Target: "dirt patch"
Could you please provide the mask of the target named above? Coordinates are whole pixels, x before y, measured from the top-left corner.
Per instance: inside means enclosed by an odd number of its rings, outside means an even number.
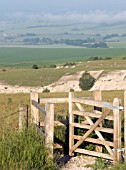
[[[82,156],[73,157],[63,166],[64,167],[60,169],[63,170],[93,170],[93,168],[87,166],[89,165],[93,165],[95,162],[96,157],[95,159],[95,157],[87,156],[82,155]]]
[[[95,83],[92,89],[91,89],[92,91],[97,89],[100,90],[126,90],[126,80],[125,78],[126,74],[126,70],[121,70],[117,71],[112,71],[105,74],[98,78],[98,79]]]

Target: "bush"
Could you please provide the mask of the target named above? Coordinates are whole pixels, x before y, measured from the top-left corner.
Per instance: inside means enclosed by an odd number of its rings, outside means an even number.
[[[52,159],[48,157],[48,153],[49,154],[44,145],[44,141],[43,138],[38,135],[35,129],[32,128],[27,131],[21,132],[23,133],[12,132],[8,132],[8,131],[2,134],[2,135],[0,138],[0,169],[7,169],[11,170],[16,169],[21,169],[25,170],[32,169],[43,169],[50,170],[50,169],[54,170],[56,169]]]
[[[75,90],[72,88],[70,88],[70,92],[74,92]]]
[[[49,93],[51,91],[47,88],[42,91],[44,93]]]
[[[49,68],[56,68],[56,65],[50,65]]]
[[[90,90],[93,86],[95,82],[95,78],[90,75],[90,73],[85,72],[79,80],[79,85],[82,90]]]
[[[107,58],[104,58],[104,60],[111,60],[113,58],[109,57],[105,57]]]
[[[126,60],[126,57],[124,57],[121,59]]]
[[[39,65],[38,67],[35,63],[32,67],[34,69],[39,69]]]

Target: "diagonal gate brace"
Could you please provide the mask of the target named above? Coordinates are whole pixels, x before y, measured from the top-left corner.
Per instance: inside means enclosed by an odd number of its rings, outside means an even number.
[[[110,109],[106,109],[105,111],[101,116],[95,123],[84,135],[85,136],[82,136],[80,140],[72,147],[70,151],[72,152],[77,149],[78,146],[82,144],[85,139],[93,132],[91,131],[94,131],[97,126],[105,119],[111,110]]]

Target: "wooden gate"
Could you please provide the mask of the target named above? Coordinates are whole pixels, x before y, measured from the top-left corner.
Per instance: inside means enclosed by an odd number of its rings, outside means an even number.
[[[117,97],[113,101],[113,103],[102,101],[101,91],[95,91],[94,97],[93,99],[87,98],[80,98],[74,97],[74,93],[72,92],[69,93],[69,98],[38,98],[38,93],[31,93],[30,97],[31,105],[31,116],[33,124],[39,126],[39,110],[45,117],[45,143],[50,150],[53,155],[54,136],[54,123],[55,125],[54,116],[54,103],[69,103],[69,156],[73,156],[75,152],[81,153],[93,156],[101,157],[107,159],[113,160],[115,163],[121,161],[121,151],[126,151],[126,90],[124,93],[124,108],[120,105],[120,101]],[[121,139],[121,129],[122,109],[124,112],[124,147],[122,150]],[[25,122],[24,115],[24,111],[20,111],[19,118],[19,128],[22,129],[22,125],[27,124],[28,121]],[[84,147],[85,143],[91,143],[95,145],[95,149],[89,150]],[[76,132],[77,128],[84,130],[83,134],[79,135]],[[41,107],[40,103],[45,103],[45,108]],[[111,127],[107,127],[108,122],[111,122]],[[95,136],[91,137],[92,131]],[[110,136],[107,138],[106,139],[106,134]],[[124,156],[126,157],[126,152],[124,152]],[[81,120],[77,119],[81,116]],[[27,110],[26,108],[21,110]],[[26,118],[28,117],[26,113]]]
[[[100,100],[93,100],[85,98],[76,98],[73,93],[70,93],[69,96],[69,155],[72,155],[71,156],[76,152],[104,158],[109,159],[115,161],[113,162],[121,161],[121,152],[118,151],[121,149],[121,111],[119,111],[123,108],[120,106],[120,100],[117,98],[114,99],[113,103],[107,102]],[[98,152],[98,147],[95,148],[97,149],[92,151],[81,148],[78,147],[85,143],[84,142],[88,143],[87,142],[99,145],[100,148]],[[75,129],[77,128],[88,130],[81,136],[75,135]],[[111,121],[113,122],[112,126],[114,126],[111,128],[107,128],[109,127],[102,126],[102,122],[106,120]],[[109,141],[105,139],[104,134],[108,133],[106,134],[111,134],[113,135],[112,140]],[[83,117],[85,119],[81,122],[76,122],[75,119],[75,115]],[[92,112],[90,111],[86,111],[85,106],[85,105],[92,106],[93,106]],[[95,138],[91,138],[90,135],[93,132],[95,132]],[[98,90],[96,94],[101,94]],[[102,148],[104,146],[105,150],[104,152]]]

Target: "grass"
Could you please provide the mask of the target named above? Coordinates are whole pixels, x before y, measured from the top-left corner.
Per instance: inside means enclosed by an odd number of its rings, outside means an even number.
[[[68,62],[74,62],[83,61],[91,57],[99,56],[100,57],[108,57],[106,56],[116,57],[125,56],[126,52],[126,50],[125,48],[121,49],[117,48],[113,49],[98,49],[78,48],[28,48],[10,47],[12,48],[6,47],[0,47],[0,66],[3,67],[26,67],[30,66],[30,67],[34,64],[36,64],[40,66],[55,64],[62,64]]]
[[[49,169],[55,170],[56,168],[54,162],[53,164],[53,160],[47,155],[49,154],[47,150],[44,145],[44,140],[37,134],[35,130],[31,128],[27,132],[25,131],[21,133],[13,132],[9,132],[5,129],[0,138],[0,169],[11,169],[9,170],[18,169],[22,169],[26,170],[31,169],[42,169],[51,170]]]
[[[85,71],[83,70],[90,71],[104,70],[106,71],[121,70],[125,70],[126,68],[126,64],[125,60],[119,59],[113,59],[111,60],[104,60],[90,61],[86,61],[76,65],[76,67],[72,68],[60,68],[62,69],[48,68],[35,69],[25,68],[8,68],[0,69],[0,81],[5,83],[6,84],[14,85],[33,86],[43,86],[48,85],[58,80],[64,75],[70,75],[75,73],[79,71]]]

